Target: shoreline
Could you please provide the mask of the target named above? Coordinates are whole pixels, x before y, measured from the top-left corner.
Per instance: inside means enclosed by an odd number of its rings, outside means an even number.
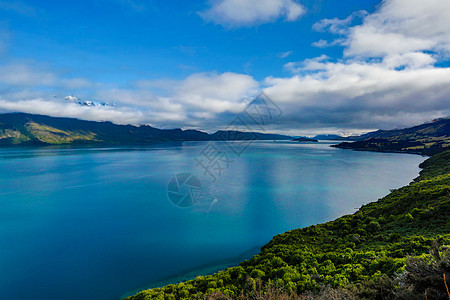
[[[424,154],[419,152],[411,151],[406,151],[386,150],[377,150],[358,148],[350,148],[340,147],[337,145],[330,145],[330,147],[344,150],[348,150],[366,152],[385,153],[405,154],[409,154],[418,155],[425,157],[430,157],[433,155]]]
[[[206,276],[211,275],[224,270],[230,267],[238,266],[242,261],[247,260],[251,258],[256,254],[260,253],[261,249],[264,245],[264,244],[250,249],[237,257],[232,258],[225,260],[218,261],[215,263],[207,264],[194,269],[188,270],[184,272],[179,273],[161,280],[152,282],[147,285],[143,287],[138,288],[132,291],[122,294],[118,299],[122,300],[128,297],[135,295],[140,292],[145,290],[162,287],[172,284],[176,284],[194,279],[199,276]]]

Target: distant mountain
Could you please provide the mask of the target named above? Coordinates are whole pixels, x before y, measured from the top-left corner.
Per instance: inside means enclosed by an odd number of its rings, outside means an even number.
[[[299,138],[294,138],[293,141],[302,142],[318,142],[318,140],[313,138],[303,137],[297,137]]]
[[[253,139],[258,140],[291,139],[292,137],[283,135],[243,132],[239,132],[235,131],[234,134],[224,134],[226,131],[219,131],[211,135],[202,131],[194,130],[184,130],[178,129],[164,130],[145,125],[138,126],[126,125],[117,125],[110,122],[99,122],[87,121],[71,118],[49,117],[49,116],[20,113],[10,113],[8,114],[0,114],[0,146],[19,145],[40,145],[75,144],[145,144],[158,141],[196,141],[219,140]]]
[[[450,119],[446,118],[442,118],[431,121],[432,122],[408,128],[395,130],[380,130],[372,132],[366,133],[356,138],[359,140],[364,140],[370,138],[382,138],[394,140],[414,140],[433,137],[439,138],[446,137],[450,136]]]
[[[256,132],[252,132],[230,131],[223,131],[221,130],[211,135],[211,139],[214,140],[290,140],[293,138],[292,137],[284,135],[276,134],[267,134]]]
[[[450,119],[437,119],[432,122],[409,128],[394,130],[380,130],[368,133],[357,137],[352,138],[357,141],[352,143],[348,142],[344,142],[333,146],[335,147],[349,149],[373,151],[398,152],[419,153],[417,154],[431,155],[450,148]]]
[[[324,134],[320,135],[316,135],[313,139],[322,140],[345,140],[348,138],[339,135],[331,134]]]

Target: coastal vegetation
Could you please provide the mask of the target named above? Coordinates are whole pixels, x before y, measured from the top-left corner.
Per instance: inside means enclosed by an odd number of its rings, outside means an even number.
[[[292,230],[276,236],[267,244],[261,248],[260,253],[238,265],[208,276],[200,276],[192,280],[149,290],[145,290],[126,299],[131,300],[160,299],[341,299],[449,299],[450,295],[445,287],[450,286],[450,151],[445,151],[431,157],[421,164],[422,170],[419,177],[407,186],[394,190],[390,194],[375,202],[362,206],[356,213],[344,216],[327,223]]]

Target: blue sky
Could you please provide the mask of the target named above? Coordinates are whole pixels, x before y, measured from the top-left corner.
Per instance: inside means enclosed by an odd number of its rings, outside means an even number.
[[[373,129],[409,126],[448,115],[447,82],[443,79],[449,75],[446,65],[450,48],[450,25],[445,13],[449,10],[448,0],[431,0],[425,8],[421,0],[405,0],[363,1],[230,0],[192,1],[110,0],[76,1],[32,1],[0,0],[0,109],[5,112],[16,111],[136,124],[145,123],[164,128],[179,127],[213,130],[225,127],[228,115],[240,112],[252,97],[264,90],[284,110],[283,119],[266,130],[299,134],[329,132],[345,134]],[[65,98],[68,94],[83,100],[116,102],[116,106],[98,107],[85,107]]]
[[[229,25],[224,28],[201,17],[200,13],[209,7],[207,2],[175,1],[142,1],[99,0],[95,1],[44,1],[14,2],[18,6],[28,7],[26,15],[15,10],[2,10],[0,15],[4,27],[11,30],[10,51],[11,58],[22,59],[33,59],[70,72],[71,76],[78,76],[119,85],[125,82],[143,78],[154,79],[166,78],[181,79],[195,72],[233,72],[249,74],[260,81],[268,75],[283,76],[283,64],[288,58],[279,58],[280,53],[292,52],[288,59],[300,60],[315,57],[318,53],[338,57],[343,53],[341,48],[318,49],[310,45],[314,42],[327,37],[326,33],[310,30],[313,24],[323,18],[345,18],[357,9],[373,10],[378,1],[363,1],[357,6],[349,1],[339,5],[332,1],[319,1],[317,5],[311,1],[307,4],[310,10],[298,20],[288,22],[281,17],[267,24],[252,24],[241,27]]]

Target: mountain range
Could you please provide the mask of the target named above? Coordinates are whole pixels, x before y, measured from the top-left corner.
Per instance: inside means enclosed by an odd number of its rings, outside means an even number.
[[[108,122],[101,122],[87,121],[71,118],[52,117],[48,116],[22,113],[9,113],[5,114],[0,114],[0,146],[24,145],[93,144],[106,144],[110,145],[123,144],[145,144],[160,141],[196,141],[219,140],[292,140],[291,136],[253,132],[229,131],[218,131],[212,134],[196,130],[168,129],[160,129],[147,125],[136,126],[130,125],[119,125]]]
[[[293,140],[292,136],[254,132],[230,131],[218,131],[212,134],[196,130],[168,129],[160,129],[147,125],[136,126],[132,125],[119,125],[109,122],[98,122],[81,120],[73,118],[53,117],[48,116],[22,113],[0,114],[0,146],[27,145],[78,145],[85,144],[108,145],[145,144],[161,141],[191,141],[270,140]],[[355,142],[343,142],[332,147],[359,150],[394,152],[404,152],[431,155],[446,149],[450,146],[450,119],[438,119],[431,122],[409,128],[392,130],[380,130],[347,138]],[[320,135],[316,139],[332,139],[336,140],[345,138],[335,135]]]

